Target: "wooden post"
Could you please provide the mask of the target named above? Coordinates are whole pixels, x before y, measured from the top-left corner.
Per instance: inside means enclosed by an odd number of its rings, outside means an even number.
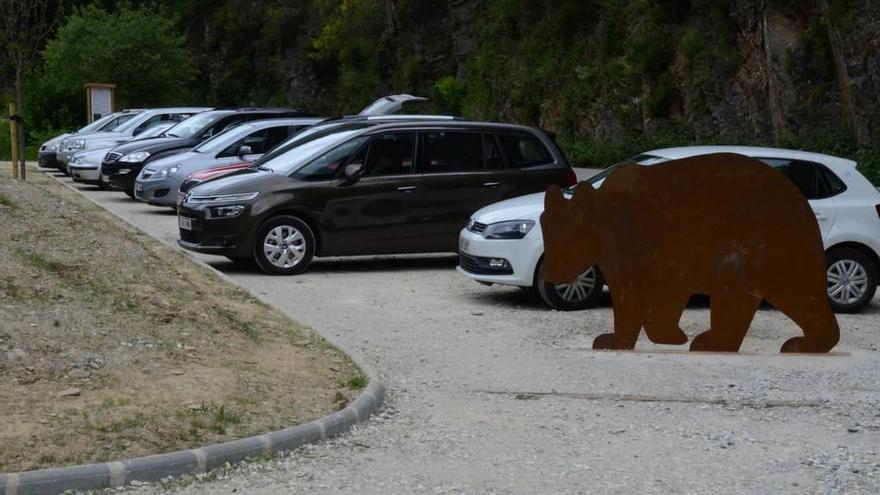
[[[12,117],[17,115],[15,103],[9,103],[9,121],[11,148],[10,146],[11,154],[11,160],[13,172],[13,178],[18,178],[19,176],[18,164],[19,150],[18,127],[18,122]]]

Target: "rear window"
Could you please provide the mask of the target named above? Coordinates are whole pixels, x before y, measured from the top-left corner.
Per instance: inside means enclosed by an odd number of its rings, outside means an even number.
[[[543,143],[538,139],[532,136],[516,136],[502,135],[498,137],[510,167],[517,168],[529,167],[549,164],[553,162],[552,155]]]
[[[825,166],[817,163],[798,160],[767,158],[759,158],[759,160],[782,172],[804,195],[808,199],[822,199],[834,196],[844,191],[847,187],[832,171]]]

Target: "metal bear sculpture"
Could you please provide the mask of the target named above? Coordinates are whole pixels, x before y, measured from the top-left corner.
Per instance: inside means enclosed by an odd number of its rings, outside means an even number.
[[[614,332],[598,336],[593,343],[593,349],[633,349],[643,326],[650,341],[661,344],[685,344],[688,339],[678,324],[683,311],[693,293],[710,295],[710,329],[692,340],[690,351],[738,351],[761,301],[767,301],[792,319],[803,331],[805,336],[791,338],[782,345],[781,352],[829,352],[839,340],[839,328],[827,298],[825,255],[817,221],[805,197],[782,173],[762,163],[740,155],[725,153],[676,160],[653,166],[624,165],[612,171],[597,190],[585,182],[576,187],[570,200],[554,185],[547,190],[541,222],[545,246],[544,280],[554,283],[570,283],[590,266],[597,265],[604,275],[613,303]]]

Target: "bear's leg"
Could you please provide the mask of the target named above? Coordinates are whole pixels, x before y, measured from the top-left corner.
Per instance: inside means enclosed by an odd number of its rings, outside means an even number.
[[[687,335],[680,329],[679,322],[682,314],[692,294],[687,291],[658,284],[664,290],[656,291],[649,296],[650,300],[643,301],[643,305],[647,306],[645,328],[646,334],[651,341],[658,344],[679,345],[686,343],[688,339]]]
[[[760,304],[761,299],[743,290],[732,290],[728,289],[716,294],[710,294],[710,330],[700,334],[691,342],[690,351],[738,352],[752,320]]]
[[[614,332],[600,335],[593,341],[593,349],[606,349],[610,350],[633,349],[637,340],[643,324],[643,319],[638,294],[630,287],[621,291],[616,285],[609,285],[609,290],[612,300],[614,319]]]
[[[827,295],[823,286],[821,291],[817,288],[812,291],[813,297],[803,295],[805,291],[798,293],[794,292],[768,297],[767,301],[795,322],[804,331],[804,336],[791,338],[782,345],[780,352],[788,353],[827,353],[839,342],[839,327],[835,316],[827,300]]]

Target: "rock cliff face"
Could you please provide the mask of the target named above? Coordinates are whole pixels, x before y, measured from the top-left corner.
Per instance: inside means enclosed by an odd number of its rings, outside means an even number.
[[[602,142],[638,139],[639,143],[651,143],[651,137],[675,130],[672,142],[703,141],[799,145],[820,142],[822,150],[879,150],[880,142],[880,2],[869,0],[591,0],[444,0],[424,3],[413,0],[313,0],[313,12],[283,46],[288,101],[342,114],[378,95],[399,91],[426,94],[432,98],[433,111],[458,112],[474,117],[510,120],[539,125],[557,132],[565,142]]]

